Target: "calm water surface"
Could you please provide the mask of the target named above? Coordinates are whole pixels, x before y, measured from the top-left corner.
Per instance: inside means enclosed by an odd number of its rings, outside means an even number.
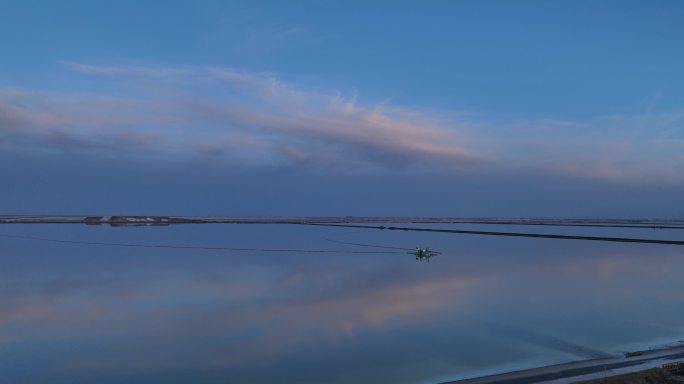
[[[352,383],[365,382],[427,383],[528,366],[582,359],[604,353],[616,353],[684,338],[684,247],[381,231],[282,225],[219,225],[129,228],[65,225],[1,225],[1,235],[27,235],[54,239],[102,242],[355,251],[382,251],[331,242],[325,239],[402,247],[429,246],[444,252],[429,263],[420,263],[402,251],[386,254],[216,251],[65,244],[0,236],[0,377],[11,383],[228,382]],[[485,226],[489,229],[684,239],[683,231],[513,228]]]

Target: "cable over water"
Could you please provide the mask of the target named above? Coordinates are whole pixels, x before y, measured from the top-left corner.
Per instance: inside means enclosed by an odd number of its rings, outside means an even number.
[[[129,247],[134,248],[150,248],[173,249],[199,250],[220,251],[270,252],[312,253],[360,254],[397,254],[401,252],[393,251],[356,251],[334,250],[296,249],[262,248],[232,247],[221,247],[161,244],[143,244],[131,243],[101,242],[57,239],[23,235],[0,234],[1,237],[22,239],[49,242],[67,244],[103,246]]]
[[[388,249],[403,250],[412,251],[415,249],[411,248],[397,247],[385,246],[369,244],[359,243],[346,242],[332,239],[325,237],[324,239],[331,242],[341,244],[347,245],[351,245],[365,247],[379,248]]]

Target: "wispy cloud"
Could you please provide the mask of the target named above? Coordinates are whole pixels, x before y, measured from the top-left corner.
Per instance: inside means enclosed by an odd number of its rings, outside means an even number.
[[[483,124],[479,137],[486,137],[485,144],[489,149],[486,153],[497,158],[497,162],[518,173],[532,172],[538,174],[547,174],[574,179],[623,184],[684,184],[684,149],[682,137],[684,137],[684,116],[674,113],[664,113],[657,115],[602,116],[575,120],[545,119],[533,119],[503,123],[497,125]]]
[[[393,106],[386,103],[367,104],[359,102],[356,96],[308,89],[283,82],[270,73],[253,73],[226,68],[204,67],[171,68],[142,66],[101,66],[63,61],[64,66],[82,77],[89,91],[64,93],[30,92],[12,89],[0,90],[0,131],[2,148],[28,150],[32,148],[103,152],[118,156],[177,158],[202,158],[235,165],[276,165],[291,164],[308,167],[356,170],[406,168],[558,175],[571,178],[624,183],[662,182],[684,184],[684,114],[676,113],[598,117],[581,121],[554,119],[531,119],[524,121],[496,121],[485,116],[472,116],[467,120],[446,118],[415,109]]]
[[[225,156],[242,161],[261,163],[293,162],[345,167],[408,166],[419,163],[440,163],[448,167],[459,167],[481,162],[483,157],[468,146],[467,139],[458,126],[444,126],[417,112],[388,106],[381,103],[369,106],[358,104],[355,97],[345,97],[337,92],[325,93],[305,90],[287,85],[268,73],[250,73],[221,68],[195,68],[183,69],[147,67],[101,66],[64,62],[65,66],[84,75],[95,76],[93,82],[113,80],[122,83],[126,96],[113,97],[105,93],[60,95],[43,93],[0,98],[3,124],[17,136],[30,136],[45,145],[56,132],[63,136],[75,136],[97,148],[104,144],[125,154],[129,148],[121,138],[146,138],[144,150],[153,155],[163,151],[188,156]],[[19,122],[23,123],[23,129],[17,130]]]

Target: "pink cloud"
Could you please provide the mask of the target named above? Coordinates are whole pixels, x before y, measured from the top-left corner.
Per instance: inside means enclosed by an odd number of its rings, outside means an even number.
[[[164,132],[171,143],[182,141],[193,143],[192,147],[205,148],[215,146],[215,138],[231,134],[259,136],[261,141],[279,144],[260,148],[266,157],[277,156],[280,149],[288,156],[292,154],[291,148],[298,148],[299,157],[315,158],[321,147],[338,154],[337,162],[373,163],[379,158],[391,158],[384,166],[398,159],[408,162],[440,161],[453,165],[473,164],[481,160],[481,155],[463,145],[467,141],[457,127],[442,126],[415,112],[377,106],[358,106],[353,99],[344,99],[336,93],[328,94],[297,89],[279,81],[269,74],[244,73],[228,69],[208,68],[180,69],[133,67],[102,67],[69,63],[69,68],[91,75],[126,77],[142,77],[152,82],[145,99],[155,99],[157,104],[146,107],[154,116],[162,112],[172,117],[155,129]],[[152,88],[161,87],[171,83],[180,86],[172,97],[157,95]],[[156,121],[141,121],[137,124],[160,125]]]
[[[102,151],[140,158],[184,159],[205,158],[232,165],[267,166],[289,164],[339,170],[360,170],[414,168],[419,170],[550,175],[606,183],[684,183],[684,160],[681,124],[683,113],[671,113],[660,116],[611,116],[579,121],[541,118],[536,120],[492,122],[482,116],[449,119],[409,108],[392,106],[387,103],[365,104],[358,102],[356,96],[344,97],[337,92],[312,91],[283,82],[270,73],[253,73],[224,68],[201,67],[175,68],[134,66],[99,66],[77,63],[63,63],[70,69],[92,80],[90,93],[49,93],[0,90],[0,131],[6,138],[1,146],[12,149],[55,148],[64,151]],[[114,96],[99,85],[103,78],[115,79],[119,85],[119,95]]]

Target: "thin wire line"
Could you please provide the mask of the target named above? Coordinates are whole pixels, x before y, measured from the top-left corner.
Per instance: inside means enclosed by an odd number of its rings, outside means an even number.
[[[324,239],[331,242],[341,244],[359,246],[365,247],[382,248],[387,249],[406,250],[411,251],[415,249],[411,248],[397,247],[386,246],[367,244],[360,243],[356,243],[340,241],[332,239],[325,237]]]
[[[24,235],[20,235],[0,234],[2,237],[22,239],[57,243],[68,244],[106,246],[128,247],[135,248],[151,248],[174,249],[203,250],[249,251],[266,252],[320,253],[330,253],[375,254],[397,254],[400,252],[380,251],[360,251],[328,250],[294,249],[249,248],[227,247],[192,246],[180,245],[154,244],[119,243],[70,240],[56,239]]]

